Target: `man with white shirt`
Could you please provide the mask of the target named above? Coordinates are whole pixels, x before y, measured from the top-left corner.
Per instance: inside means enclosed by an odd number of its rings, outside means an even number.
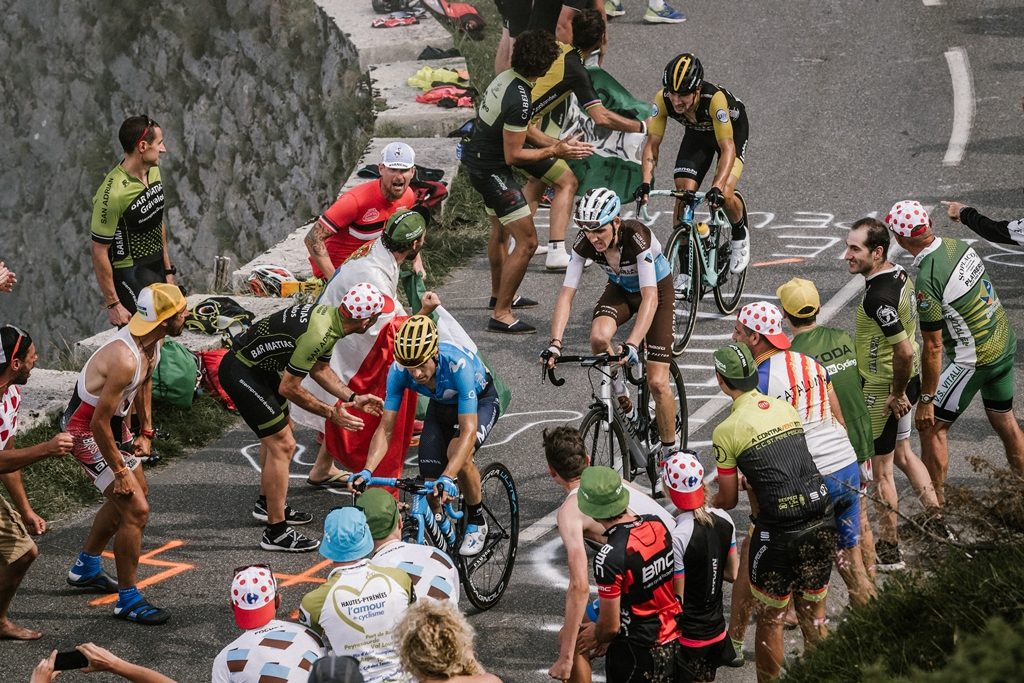
[[[590,660],[586,655],[577,653],[576,645],[578,633],[583,622],[590,593],[586,539],[602,547],[606,541],[604,528],[597,522],[580,511],[576,498],[582,472],[591,464],[580,432],[575,427],[561,426],[543,433],[544,447],[549,473],[556,484],[566,491],[566,497],[557,514],[557,526],[566,551],[569,574],[569,585],[566,593],[564,622],[559,634],[559,657],[549,670],[549,676],[556,680],[579,681],[590,681],[592,668]],[[637,515],[657,515],[669,530],[675,528],[675,521],[671,514],[650,497],[623,481],[629,492],[628,510]]]
[[[282,602],[270,565],[253,565],[236,570],[231,587],[231,597],[236,625],[245,632],[222,650],[214,660],[211,679],[213,683],[260,683],[271,680],[287,683],[307,683],[313,664],[325,654],[324,644],[319,636],[301,624],[276,619],[276,611]]]

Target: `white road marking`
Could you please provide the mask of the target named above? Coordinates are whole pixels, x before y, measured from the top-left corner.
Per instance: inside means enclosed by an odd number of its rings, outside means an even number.
[[[518,413],[511,413],[502,416],[502,420],[515,416],[530,415],[544,415],[551,416],[558,413],[562,417],[548,417],[548,418],[531,422],[519,428],[500,441],[492,443],[485,443],[480,449],[490,448],[503,445],[508,443],[521,433],[531,428],[542,424],[556,422],[561,423],[583,418],[583,414],[579,412],[570,410],[551,410],[547,411],[534,411]]]
[[[944,0],[922,0],[924,6],[940,6],[944,4]]]
[[[953,123],[949,143],[942,163],[947,166],[956,166],[961,162],[965,154],[971,131],[975,109],[973,81],[966,50],[960,46],[946,50],[945,55],[953,86]]]

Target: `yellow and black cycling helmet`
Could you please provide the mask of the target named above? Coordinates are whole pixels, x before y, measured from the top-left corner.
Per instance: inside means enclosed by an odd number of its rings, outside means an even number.
[[[682,53],[674,58],[666,65],[663,77],[663,85],[666,91],[682,94],[689,93],[700,88],[703,82],[704,74],[702,64],[693,53]]]
[[[423,315],[414,315],[405,321],[397,331],[395,339],[395,359],[402,365],[408,367],[416,367],[422,364],[437,354],[439,343],[438,331],[435,323],[430,317]]]

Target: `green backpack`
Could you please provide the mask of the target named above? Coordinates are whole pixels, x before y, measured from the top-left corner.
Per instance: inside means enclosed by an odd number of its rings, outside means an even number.
[[[181,408],[190,408],[201,379],[201,364],[197,356],[184,346],[170,339],[164,339],[159,362],[152,376],[152,394],[153,398]]]

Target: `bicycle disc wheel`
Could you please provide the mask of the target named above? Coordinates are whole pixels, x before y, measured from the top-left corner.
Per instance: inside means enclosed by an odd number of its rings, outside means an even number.
[[[515,483],[509,470],[501,463],[493,462],[486,466],[481,475],[482,503],[483,514],[488,527],[487,539],[483,549],[477,556],[464,557],[455,552],[467,599],[479,610],[486,610],[494,606],[501,598],[507,587],[514,565],[517,551],[519,527],[519,504]]]
[[[674,308],[672,353],[677,356],[683,353],[693,332],[696,323],[698,307],[701,296],[701,283],[700,260],[697,255],[695,247],[689,237],[690,230],[686,229],[675,230],[669,241],[666,251],[670,265],[670,272],[675,293]]]
[[[719,277],[717,284],[713,289],[714,297],[718,310],[724,315],[732,314],[738,307],[745,283],[747,267],[739,273],[730,272],[729,265],[731,250],[731,229],[726,218],[718,228],[718,245],[716,263],[716,267]],[[750,234],[750,227],[747,226],[748,238]]]
[[[626,444],[626,436],[618,423],[613,420],[608,422],[606,409],[602,406],[601,408],[594,408],[584,416],[579,428],[587,451],[590,455],[592,465],[601,465],[609,467],[617,472],[627,481],[632,480],[632,468],[629,464],[630,460]]]

